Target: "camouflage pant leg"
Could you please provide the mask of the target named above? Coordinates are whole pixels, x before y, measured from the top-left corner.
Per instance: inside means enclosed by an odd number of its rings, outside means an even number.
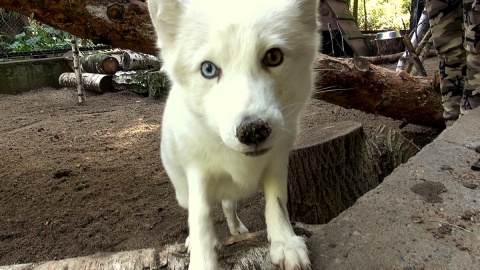
[[[466,52],[464,46],[464,40],[462,0],[452,0],[448,1],[436,0],[426,0],[426,8],[432,33],[433,42],[439,58],[439,66],[441,81],[440,87],[442,96],[442,104],[444,108],[444,113],[443,115],[446,120],[455,120],[459,117],[460,111],[460,103],[462,98],[464,86],[464,77],[466,66]]]
[[[462,113],[464,113],[468,110],[473,109],[480,106],[480,0],[463,0],[464,19],[465,39],[465,44],[467,55],[466,63],[467,67],[465,77],[465,87],[461,104]]]

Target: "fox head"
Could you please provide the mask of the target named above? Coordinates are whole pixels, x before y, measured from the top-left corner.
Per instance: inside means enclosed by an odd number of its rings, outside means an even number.
[[[165,70],[173,83],[172,91],[181,91],[181,95],[190,110],[199,116],[200,121],[205,121],[206,126],[221,137],[222,141],[230,148],[248,155],[260,155],[269,150],[287,129],[295,138],[299,114],[313,90],[313,64],[319,45],[318,26],[316,14],[317,1],[306,0],[148,0],[149,10],[157,35],[157,44],[160,48]]]

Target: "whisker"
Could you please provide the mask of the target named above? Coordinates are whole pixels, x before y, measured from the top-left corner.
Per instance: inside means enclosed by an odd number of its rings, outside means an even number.
[[[347,91],[354,90],[354,88],[341,88],[325,87],[327,88],[323,88],[316,90],[316,93],[322,93],[338,91]],[[336,87],[335,85],[334,87]],[[327,90],[324,90],[325,89]]]
[[[284,113],[284,118],[286,118],[291,115],[291,114],[297,110],[300,105],[300,103],[294,103],[290,104],[282,108],[281,111],[284,112],[286,108],[293,106],[295,106],[290,112],[286,113]]]

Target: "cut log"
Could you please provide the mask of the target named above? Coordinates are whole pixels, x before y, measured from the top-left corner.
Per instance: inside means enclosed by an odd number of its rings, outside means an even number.
[[[148,96],[148,79],[150,71],[146,70],[140,71],[120,71],[116,73],[113,77],[113,86],[115,90],[120,91],[124,91],[124,90],[133,92],[141,95]]]
[[[318,55],[316,69],[317,75],[315,98],[323,100],[347,108],[352,108],[373,114],[377,114],[414,124],[438,128],[445,128],[445,123],[442,116],[443,110],[441,102],[440,90],[432,85],[432,77],[414,77],[406,73],[400,76],[395,72],[381,67],[369,64],[366,71],[357,69],[352,59],[342,59],[329,57],[325,55]]]
[[[110,75],[91,73],[83,73],[82,78],[83,86],[85,90],[94,92],[101,93],[112,90],[112,76]],[[59,78],[59,83],[61,86],[72,87],[76,87],[76,76],[74,72],[62,73]]]
[[[94,73],[107,74],[112,75],[119,71],[120,67],[119,61],[114,57],[104,54],[92,54],[82,58],[81,61],[82,70],[88,73]]]
[[[160,70],[161,66],[160,60],[156,57],[151,55],[129,51],[123,51],[122,58],[123,68],[125,71],[136,70]]]
[[[146,96],[150,96],[153,98],[158,98],[168,92],[170,84],[166,76],[163,72],[146,70],[139,70],[135,71],[120,71],[116,73],[113,77],[113,89],[120,91],[128,91],[136,93],[140,95]]]
[[[116,50],[112,51],[102,52],[102,53],[110,56],[116,58],[119,64],[119,70],[124,70],[123,63],[123,50]]]

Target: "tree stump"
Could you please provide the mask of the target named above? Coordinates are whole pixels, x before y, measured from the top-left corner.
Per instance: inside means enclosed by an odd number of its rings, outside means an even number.
[[[365,135],[362,125],[358,122],[347,121],[336,123],[310,126],[305,128],[300,134],[290,155],[288,188],[289,194],[288,207],[291,220],[312,224],[321,224],[326,223],[354,204],[358,198],[378,185],[395,168],[405,162],[419,151],[418,147],[393,130],[380,126],[370,138]]]
[[[290,216],[292,220],[313,224],[320,224],[328,222],[350,206],[362,195],[379,184],[379,170],[375,162],[367,153],[366,136],[360,123],[347,121],[323,126],[315,126],[305,129],[300,135],[290,156],[289,171],[289,200],[288,204]]]

